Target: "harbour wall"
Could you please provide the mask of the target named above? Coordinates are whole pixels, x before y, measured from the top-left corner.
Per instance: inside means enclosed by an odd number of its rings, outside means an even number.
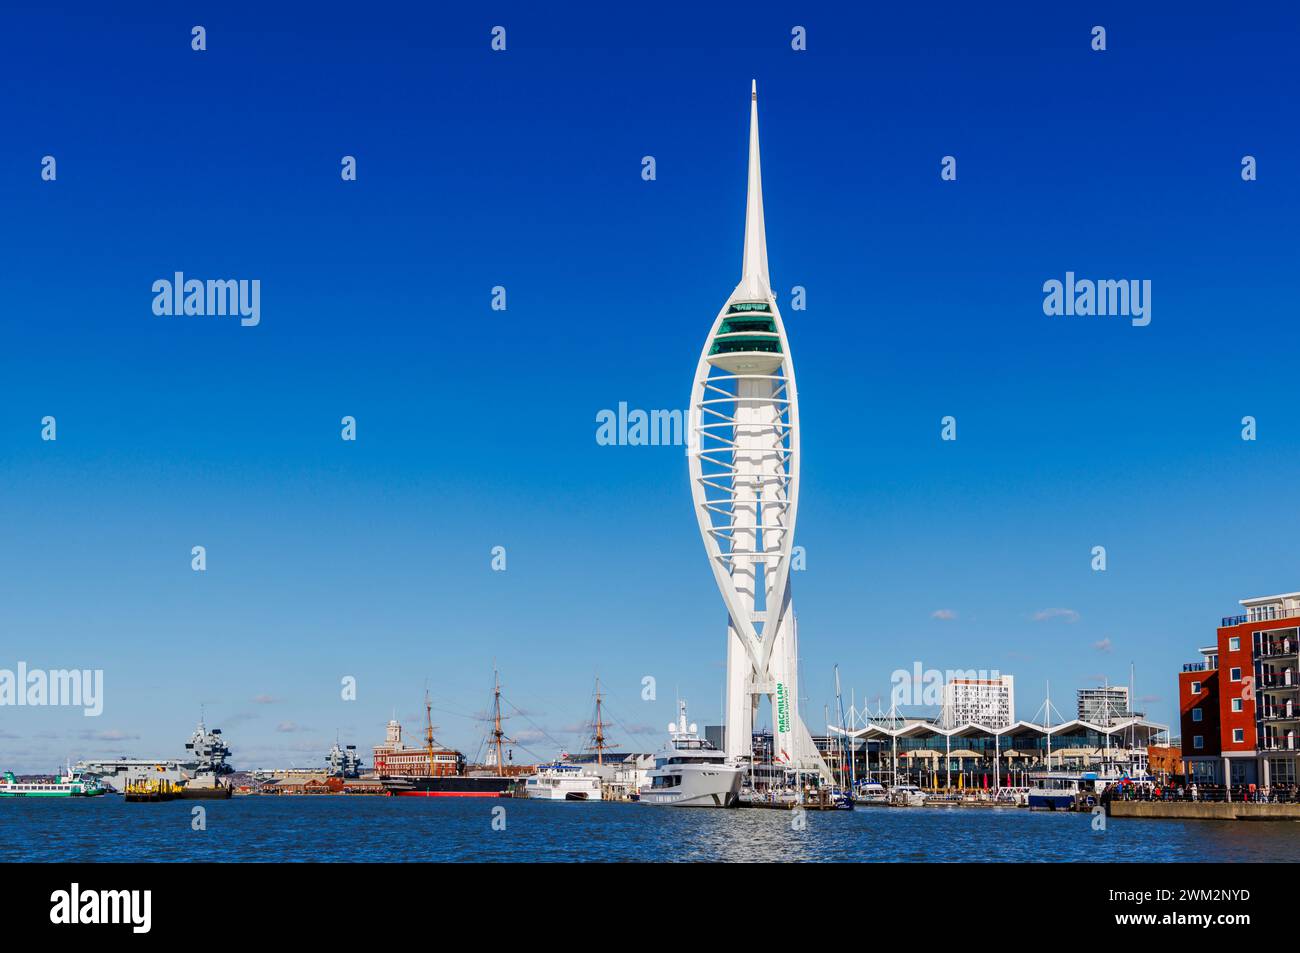
[[[1275,803],[1211,802],[1114,801],[1110,806],[1110,817],[1182,819],[1226,820],[1300,820],[1300,803],[1279,804]]]

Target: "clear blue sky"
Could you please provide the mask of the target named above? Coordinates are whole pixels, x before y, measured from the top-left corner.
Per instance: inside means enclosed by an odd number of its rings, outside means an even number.
[[[0,334],[0,667],[103,668],[107,698],[102,718],[56,709],[0,709],[0,766],[47,769],[66,755],[177,755],[203,704],[246,766],[319,763],[334,736],[368,749],[393,710],[414,730],[427,679],[446,741],[476,753],[496,658],[509,700],[529,713],[510,725],[542,756],[590,713],[593,676],[606,683],[618,742],[652,749],[680,691],[701,723],[718,719],[726,616],[698,540],[681,448],[597,446],[599,409],[685,407],[702,337],[740,274],[749,80],[759,84],[769,254],[800,381],[805,464],[798,532],[808,569],[795,577],[806,718],[817,727],[836,663],[859,696],[885,696],[895,668],[994,668],[1016,675],[1019,716],[1032,717],[1046,680],[1068,714],[1074,689],[1135,670],[1152,716],[1173,719],[1177,670],[1243,597],[1300,588],[1294,482],[1300,457],[1300,413],[1288,355],[1296,349],[1297,89],[1294,6],[960,5],[798,12],[784,4],[564,8],[499,3],[489,12],[436,8],[151,4],[125,9],[6,10],[0,28]],[[262,280],[261,324],[153,315],[151,284],[173,274]],[[1152,280],[1153,322],[1043,316],[1042,283],[1065,275]],[[957,156],[958,181],[939,181],[941,156]],[[338,439],[343,414],[358,418],[357,443]],[[808,311],[788,310],[791,286],[807,287]],[[340,181],[341,156],[357,156],[359,180]],[[1107,546],[1109,571],[1090,571],[1092,546]],[[338,700],[343,675],[358,678],[358,701]],[[958,417],[958,441],[938,440],[945,414]],[[1107,26],[1108,51],[1089,49],[1092,25]],[[58,442],[39,440],[44,415],[58,417]],[[208,572],[189,570],[195,544],[208,547]],[[491,53],[489,30],[506,26],[508,51]],[[794,24],[808,28],[808,51],[789,49]],[[207,52],[190,50],[192,25],[207,27]],[[492,286],[507,287],[508,311],[489,309]],[[1245,154],[1258,157],[1259,181],[1240,179]],[[642,676],[658,679],[658,702],[641,701]],[[45,154],[57,157],[58,181],[40,181]],[[1246,414],[1258,418],[1259,440],[1239,439]],[[489,569],[495,545],[507,547],[508,571]],[[657,158],[657,181],[641,180],[643,155]]]

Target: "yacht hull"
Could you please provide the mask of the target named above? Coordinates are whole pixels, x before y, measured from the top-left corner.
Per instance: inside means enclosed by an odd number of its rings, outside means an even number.
[[[662,780],[676,780],[677,783],[660,787],[652,786],[641,788],[639,802],[659,806],[715,808],[730,808],[739,806],[739,796],[743,775],[739,768],[732,768],[683,766],[675,770],[671,767],[652,773],[652,779],[659,775]]]

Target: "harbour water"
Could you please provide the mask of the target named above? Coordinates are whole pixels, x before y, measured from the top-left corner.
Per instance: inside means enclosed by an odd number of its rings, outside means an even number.
[[[672,809],[625,803],[557,803],[512,799],[253,797],[203,803],[207,830],[192,831],[194,803],[127,804],[117,797],[89,799],[17,799],[0,803],[0,824],[9,861],[113,862],[130,861],[332,862],[437,861],[788,861],[1231,862],[1300,860],[1300,823],[1108,819],[1105,831],[1094,831],[1090,814],[1034,813],[1022,809],[876,808],[803,814],[804,830],[792,830],[793,815],[786,811]],[[493,830],[494,808],[504,808],[505,830]]]

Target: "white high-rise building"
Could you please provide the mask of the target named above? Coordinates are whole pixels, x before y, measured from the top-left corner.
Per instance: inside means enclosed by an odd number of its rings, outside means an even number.
[[[830,777],[799,712],[797,628],[789,582],[799,486],[799,421],[796,385],[788,341],[768,274],[761,178],[756,83],[751,92],[747,204],[741,280],[714,320],[697,365],[690,405],[689,470],[696,514],[706,551],[729,616],[725,704],[727,757],[748,758],[759,703],[766,696],[772,707],[774,761]]]
[[[1110,726],[1113,722],[1130,717],[1131,713],[1128,686],[1104,686],[1096,688],[1081,689],[1077,690],[1077,715],[1080,720],[1103,726]]]
[[[958,677],[950,678],[944,683],[941,723],[946,727],[972,723],[995,729],[1008,727],[1015,719],[1014,692],[1014,678],[1010,675],[1000,675],[995,677],[983,678],[974,677],[968,678]]]

